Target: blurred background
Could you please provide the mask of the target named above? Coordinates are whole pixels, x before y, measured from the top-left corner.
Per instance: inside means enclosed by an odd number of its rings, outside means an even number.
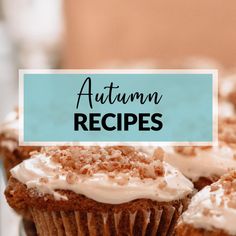
[[[13,106],[17,106],[18,86],[18,69],[31,68],[59,68],[61,58],[60,54],[62,47],[64,21],[62,11],[62,1],[58,0],[50,0],[46,1],[34,0],[23,0],[19,1],[15,0],[0,0],[0,84],[0,120],[2,120],[6,113],[12,110]]]
[[[119,1],[115,0],[103,0],[96,2],[89,0],[49,0],[45,1],[35,0],[0,0],[0,97],[1,101],[0,106],[0,121],[9,110],[17,103],[18,77],[18,69],[29,68],[35,69],[42,68],[63,68],[70,69],[83,68],[87,69],[92,68],[212,68],[219,69],[222,76],[234,74],[236,55],[236,0],[208,0],[190,1],[151,0],[147,2],[140,0]]]
[[[68,69],[109,68],[150,68],[154,69],[171,68],[205,68],[218,69],[220,80],[227,78],[235,81],[236,49],[236,0],[224,0],[181,0],[177,1],[163,0],[151,0],[147,1],[139,0],[120,1],[116,0],[102,0],[98,1],[86,0],[46,0],[0,0],[0,123],[5,116],[18,102],[18,69],[47,69],[52,68],[57,69],[61,68]],[[1,211],[1,224],[7,225],[12,223],[13,216],[9,209],[3,205],[3,211]],[[7,227],[8,231],[1,235],[16,235],[13,227]],[[1,203],[5,201],[1,194]],[[1,186],[3,186],[3,181],[1,177]]]

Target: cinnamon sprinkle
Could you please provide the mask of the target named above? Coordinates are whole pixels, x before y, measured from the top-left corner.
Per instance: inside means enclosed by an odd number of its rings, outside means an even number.
[[[47,177],[41,177],[39,180],[40,183],[45,183],[45,184],[49,182],[47,181],[49,181]]]
[[[60,147],[46,148],[43,150],[41,152],[52,159],[52,161],[60,164],[64,170],[68,173],[66,177],[68,184],[73,184],[76,180],[75,175],[84,175],[91,176],[96,173],[101,172],[107,172],[110,178],[114,178],[117,173],[129,173],[130,176],[134,177],[138,177],[142,179],[150,178],[155,179],[159,176],[163,176],[165,171],[163,165],[162,161],[164,156],[164,150],[158,147],[153,156],[148,156],[145,154],[136,150],[134,147],[126,146],[116,146],[106,147],[92,146],[88,147],[80,146],[75,147]],[[127,180],[125,179],[119,181],[119,184],[122,184]]]

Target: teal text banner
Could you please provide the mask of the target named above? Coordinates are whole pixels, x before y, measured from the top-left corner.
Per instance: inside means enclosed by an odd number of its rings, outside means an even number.
[[[21,141],[26,144],[41,143],[47,145],[47,143],[86,142],[193,142],[209,143],[213,141],[213,94],[214,72],[201,72],[183,71],[175,73],[166,71],[143,72],[121,71],[117,72],[105,71],[100,72],[94,71],[88,72],[45,71],[40,72],[28,71],[21,71],[21,86],[22,118],[23,129]]]

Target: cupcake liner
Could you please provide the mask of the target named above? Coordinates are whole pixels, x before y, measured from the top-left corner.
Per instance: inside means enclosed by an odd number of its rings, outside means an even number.
[[[37,236],[36,227],[35,229],[35,224],[31,221],[24,219],[22,219],[22,226],[24,229],[24,234],[22,235],[31,236]]]
[[[183,207],[182,203],[173,206],[166,204],[167,205],[157,206],[146,210],[140,209],[132,212],[127,210],[123,210],[116,212],[110,210],[107,212],[97,212],[75,211],[44,211],[35,208],[31,208],[31,213],[35,223],[38,235],[43,236],[51,236],[61,235],[72,236],[79,235],[83,236],[88,235],[93,236],[97,236],[101,235],[106,236],[120,235],[139,236],[143,236],[148,235],[152,236],[157,235],[163,236],[167,235],[169,236],[173,234],[174,228],[181,213],[182,213]]]

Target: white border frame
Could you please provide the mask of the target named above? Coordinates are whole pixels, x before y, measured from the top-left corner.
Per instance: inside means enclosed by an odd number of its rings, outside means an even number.
[[[86,145],[84,146],[93,145],[117,145],[115,144],[146,146],[189,146],[187,145],[196,146],[207,146],[211,145],[215,146],[218,145],[218,69],[20,69],[19,72],[19,146],[53,146],[76,145]],[[212,96],[213,106],[213,142],[167,142],[163,141],[155,142],[141,142],[136,141],[124,142],[60,142],[24,142],[24,131],[23,127],[24,123],[24,84],[23,82],[25,74],[33,74],[31,73],[40,74],[74,74],[78,73],[83,74],[91,74],[93,73],[100,74],[161,74],[212,74],[213,76],[213,92]]]

